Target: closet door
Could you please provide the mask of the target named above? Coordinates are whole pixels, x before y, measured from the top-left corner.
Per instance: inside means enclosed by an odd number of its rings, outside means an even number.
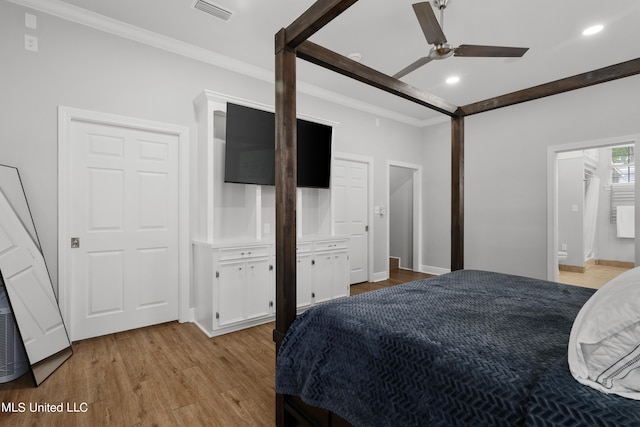
[[[335,231],[337,235],[349,236],[350,240],[349,247],[350,257],[350,283],[353,284],[368,281],[368,248],[369,244],[368,235],[368,163],[338,159],[334,163],[332,182],[332,190],[335,202]]]
[[[73,341],[174,320],[178,319],[179,249],[179,195],[178,180],[179,140],[176,135],[115,125],[86,122],[72,122],[71,141],[71,180],[72,184],[70,230],[71,236],[79,238],[71,251],[71,333]]]

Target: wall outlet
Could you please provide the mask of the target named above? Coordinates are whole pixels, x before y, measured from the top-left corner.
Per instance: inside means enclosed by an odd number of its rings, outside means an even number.
[[[270,234],[271,230],[270,225],[269,223],[265,223],[264,226],[264,234]]]
[[[29,51],[32,51],[37,52],[38,50],[38,37],[26,34],[25,33],[24,44],[24,48]]]
[[[561,249],[562,251],[566,251],[567,249],[567,245],[568,244],[565,243],[561,244]]]

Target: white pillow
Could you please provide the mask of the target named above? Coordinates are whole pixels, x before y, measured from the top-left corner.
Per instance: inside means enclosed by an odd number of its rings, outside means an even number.
[[[640,267],[627,271],[613,279],[596,292],[582,307],[573,324],[570,336],[568,352],[569,367],[574,378],[581,383],[606,393],[616,394],[640,401]]]

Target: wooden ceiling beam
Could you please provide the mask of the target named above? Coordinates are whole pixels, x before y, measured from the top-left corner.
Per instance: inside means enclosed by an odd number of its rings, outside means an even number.
[[[603,83],[614,80],[640,74],[640,57],[636,59],[591,71],[537,86],[503,95],[463,106],[459,108],[458,114],[462,116],[467,116],[521,103]]]
[[[296,51],[297,57],[359,81],[429,108],[449,116],[456,116],[457,106],[448,102],[441,98],[423,91],[394,78],[309,41],[305,41],[299,45]]]
[[[292,23],[285,29],[286,37],[285,44],[287,48],[294,49],[343,12],[358,0],[318,0]]]

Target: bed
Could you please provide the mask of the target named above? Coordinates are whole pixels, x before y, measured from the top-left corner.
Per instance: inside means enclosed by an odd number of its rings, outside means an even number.
[[[577,382],[569,372],[567,350],[574,319],[595,290],[517,276],[476,270],[461,270],[434,278],[404,284],[317,306],[301,315],[290,327],[277,356],[276,393],[298,397],[295,408],[303,406],[301,402],[328,410],[353,426],[523,426],[527,425],[640,426],[640,402],[615,395],[608,395]]]
[[[458,106],[309,41],[310,37],[359,0],[319,0],[287,27],[278,31],[275,36],[275,82],[276,150],[275,192],[276,204],[275,250],[276,270],[276,327],[273,334],[276,349],[280,349],[286,338],[287,346],[296,339],[289,337],[296,333],[289,330],[297,317],[296,300],[296,112],[296,59],[302,59],[441,113],[451,118],[451,272],[464,270],[464,153],[465,117],[630,76],[640,74],[640,58],[635,59],[467,105]],[[548,408],[558,401],[544,383],[558,378],[546,378],[553,367],[562,370],[563,357],[556,341],[545,357],[530,355],[538,365],[528,372],[528,379],[518,378],[521,388],[515,402],[512,398],[503,410],[519,422],[528,422],[532,425],[553,425],[560,408],[555,412]],[[350,425],[344,418],[318,407],[323,405],[318,400],[315,407],[304,403],[303,399],[287,393],[299,392],[287,381],[280,383],[276,399],[276,425],[281,426],[303,423],[328,426]],[[547,328],[552,333],[562,330],[563,339],[567,338],[569,319],[577,314],[578,304],[586,302],[588,292],[563,289],[575,296],[564,315],[557,317],[558,324]],[[301,318],[330,316],[326,311],[341,310],[332,304],[312,311]],[[614,406],[626,404],[614,396],[604,395],[615,400]],[[576,404],[569,401],[563,404],[571,411]],[[633,422],[621,425],[640,425],[634,417]],[[596,397],[604,394],[596,390],[591,389]],[[538,402],[529,409],[525,402]],[[576,388],[576,382],[564,381]],[[485,396],[489,401],[495,397],[490,394]],[[339,375],[330,381],[342,380]],[[390,371],[387,376],[400,375]],[[376,418],[374,425],[379,425],[380,419]],[[532,395],[534,387],[539,391]],[[539,415],[546,410],[548,415]]]

